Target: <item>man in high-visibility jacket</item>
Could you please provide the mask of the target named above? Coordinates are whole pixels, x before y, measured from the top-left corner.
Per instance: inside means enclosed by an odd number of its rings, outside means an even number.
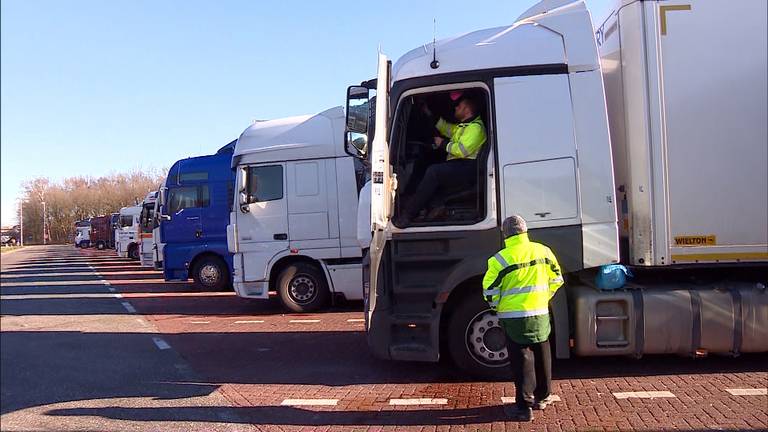
[[[454,116],[460,123],[453,124],[440,117],[435,123],[435,127],[441,136],[434,137],[434,149],[443,147],[447,153],[446,162],[434,164],[428,167],[415,193],[404,209],[404,213],[400,219],[403,225],[407,226],[411,219],[415,217],[419,211],[423,210],[438,189],[442,187],[465,184],[474,185],[476,181],[477,171],[476,159],[483,145],[487,141],[485,126],[479,115],[477,101],[467,96],[463,96],[458,102],[454,109]],[[433,114],[425,104],[424,111],[431,118]]]
[[[506,334],[510,361],[513,367],[516,392],[515,409],[507,411],[509,415],[520,420],[529,420],[533,418],[532,408],[543,409],[552,402],[551,392],[551,355],[549,342],[550,326],[548,303],[562,284],[563,280],[558,263],[552,251],[546,246],[529,240],[525,220],[517,214],[504,220],[502,228],[505,239],[505,247],[488,260],[488,269],[483,280],[483,294],[491,307],[495,311]]]

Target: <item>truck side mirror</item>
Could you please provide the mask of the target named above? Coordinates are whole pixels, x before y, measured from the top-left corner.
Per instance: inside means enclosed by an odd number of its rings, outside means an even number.
[[[167,187],[161,187],[159,190],[159,195],[158,199],[159,201],[158,208],[160,208],[165,205],[166,201],[167,189],[168,191]]]
[[[365,159],[368,149],[369,122],[370,116],[370,89],[360,86],[349,86],[347,92],[345,138],[345,152],[351,156],[361,159]]]
[[[250,202],[250,197],[248,193],[248,167],[244,167],[240,169],[240,173],[238,177],[238,205],[242,213],[246,213],[251,212],[248,205]]]

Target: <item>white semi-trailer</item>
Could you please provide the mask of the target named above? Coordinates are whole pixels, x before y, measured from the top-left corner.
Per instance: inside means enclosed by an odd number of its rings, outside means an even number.
[[[447,354],[460,368],[485,376],[504,376],[508,360],[502,329],[480,294],[487,259],[502,247],[501,221],[516,213],[527,219],[531,238],[552,247],[566,273],[566,284],[551,301],[552,339],[557,357],[611,355],[739,353],[768,351],[768,211],[766,57],[766,1],[759,0],[738,2],[694,1],[683,3],[622,0],[594,36],[590,14],[582,1],[548,0],[536,4],[510,26],[482,30],[414,49],[392,66],[384,54],[379,57],[375,135],[369,150],[354,143],[368,132],[362,117],[347,120],[346,150],[361,157],[371,154],[372,176],[370,268],[364,269],[368,344],[376,355],[388,359],[434,361]],[[445,155],[431,146],[433,124],[422,115],[424,105],[448,119],[454,95],[475,99],[489,139],[476,159],[476,175],[457,190],[440,190],[414,219],[400,217],[426,169]],[[598,267],[619,262],[630,266],[636,277],[619,291],[600,291],[594,285]],[[348,107],[366,104],[368,88],[352,86],[348,92]]]
[[[344,110],[339,106],[317,114],[254,123],[242,133],[236,144],[231,165],[237,172],[234,202],[227,231],[228,248],[233,254],[233,284],[237,295],[247,298],[268,298],[270,291],[276,291],[285,308],[299,312],[316,310],[324,306],[334,296],[342,296],[348,299],[361,299],[361,249],[356,236],[358,193],[355,177],[355,159],[346,155],[343,148]]]
[[[118,256],[125,258],[130,258],[136,260],[140,260],[139,239],[139,220],[142,209],[141,205],[122,207],[119,213],[119,218],[116,230],[116,243],[115,248]]]

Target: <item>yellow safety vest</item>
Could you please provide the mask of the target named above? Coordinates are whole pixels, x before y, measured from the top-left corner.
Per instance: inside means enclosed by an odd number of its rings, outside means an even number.
[[[450,139],[446,146],[446,150],[448,154],[447,160],[458,159],[476,159],[479,152],[486,140],[486,134],[484,124],[479,116],[469,122],[456,124],[450,123],[440,118],[435,126],[442,135]]]
[[[546,246],[529,240],[527,232],[510,237],[505,240],[506,247],[488,260],[488,269],[483,280],[483,294],[491,307],[496,311],[499,318],[523,318],[548,314],[548,302],[563,282],[559,265],[552,251]]]

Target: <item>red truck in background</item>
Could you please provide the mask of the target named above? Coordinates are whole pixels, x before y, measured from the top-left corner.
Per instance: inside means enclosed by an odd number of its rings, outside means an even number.
[[[114,243],[114,233],[111,222],[112,216],[110,215],[104,215],[91,218],[91,224],[90,243],[100,250],[113,247]]]

